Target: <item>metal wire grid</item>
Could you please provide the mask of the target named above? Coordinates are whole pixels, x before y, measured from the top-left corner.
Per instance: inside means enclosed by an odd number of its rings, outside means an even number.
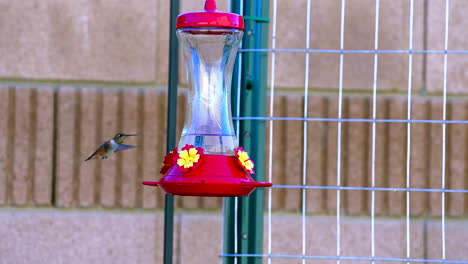
[[[303,132],[306,136],[308,129],[308,122],[314,121],[337,122],[338,135],[337,140],[337,169],[336,173],[337,181],[337,186],[315,186],[307,185],[307,177],[306,162],[303,162],[302,175],[302,185],[274,185],[272,188],[301,189],[302,203],[301,213],[302,219],[302,255],[272,254],[272,189],[267,190],[267,254],[238,254],[237,241],[235,241],[234,254],[224,254],[223,257],[265,257],[269,264],[276,258],[282,258],[301,259],[303,264],[308,259],[321,259],[336,260],[336,264],[343,260],[369,261],[373,263],[377,261],[396,261],[410,263],[468,263],[468,259],[464,261],[446,260],[445,209],[445,193],[468,193],[468,190],[446,189],[445,169],[446,163],[446,124],[452,123],[467,124],[468,120],[447,120],[447,74],[448,54],[468,54],[468,50],[448,50],[449,18],[449,0],[445,0],[445,21],[444,50],[413,50],[414,0],[410,0],[409,31],[408,50],[379,50],[379,14],[380,0],[375,0],[375,21],[374,50],[344,50],[345,14],[346,0],[341,0],[340,31],[340,50],[310,49],[311,0],[307,0],[306,38],[305,49],[276,49],[277,31],[277,0],[273,0],[271,49],[240,49],[239,60],[242,61],[242,54],[246,52],[269,52],[271,56],[271,85],[268,117],[240,117],[234,118],[236,127],[239,128],[241,120],[268,120],[271,129],[275,120],[303,121]],[[441,238],[442,250],[441,259],[420,259],[410,258],[411,254],[410,247],[411,240],[410,231],[410,196],[412,192],[437,192],[441,194],[442,201],[441,222]],[[422,53],[443,54],[443,107],[442,120],[417,120],[411,119],[411,104],[413,55]],[[406,193],[406,258],[389,258],[377,257],[375,253],[375,191],[401,191]],[[411,172],[410,174],[411,123],[442,123],[442,154],[441,189],[410,188]],[[376,139],[376,124],[381,122],[406,123],[407,129],[406,188],[387,188],[375,187]],[[367,257],[357,256],[341,256],[341,227],[340,196],[342,190],[362,190],[371,192],[371,256]],[[337,199],[336,224],[336,256],[306,255],[306,238],[307,234],[306,223],[306,194],[307,189],[316,189],[336,190]],[[372,119],[342,119],[343,69],[344,54],[348,53],[374,53],[372,97]],[[407,113],[407,119],[377,119],[377,89],[379,53],[398,53],[408,54]],[[341,186],[341,131],[343,122],[367,122],[372,123],[371,168],[371,187],[349,187]],[[334,53],[339,54],[339,79],[338,118],[308,118],[309,57],[310,53]],[[304,99],[304,112],[303,117],[274,117],[275,77],[276,52],[300,52],[305,54]],[[274,130],[270,129],[268,137],[269,146],[268,159],[268,181],[272,182],[273,148],[273,140]],[[303,160],[307,161],[307,137],[304,135],[303,148]],[[238,117],[240,113],[240,104],[238,103],[235,113]],[[240,92],[240,80],[237,86],[237,91]],[[236,221],[234,233],[238,233]],[[241,14],[243,14],[243,7],[241,2]],[[235,216],[239,213],[235,207]],[[233,238],[237,240],[238,234]]]

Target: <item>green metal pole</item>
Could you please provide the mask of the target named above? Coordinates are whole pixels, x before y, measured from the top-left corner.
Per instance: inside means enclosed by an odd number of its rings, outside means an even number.
[[[241,116],[266,116],[267,53],[254,52],[242,54],[241,81],[241,91],[239,99],[237,93],[233,92],[233,106],[236,106],[237,100],[241,100],[240,111]],[[237,250],[239,254],[261,254],[263,245],[263,228],[264,194],[263,188],[258,188],[248,197],[239,198],[237,206],[238,210],[237,221],[238,225]],[[256,49],[267,48],[268,43],[269,1],[265,0],[256,0],[252,1],[244,0],[244,11],[245,27],[242,48],[247,49]],[[241,123],[239,134],[240,145],[249,152],[249,156],[255,161],[256,181],[264,181],[265,167],[265,121],[247,120]],[[230,198],[225,201],[225,253],[234,254],[234,235],[235,199]],[[262,262],[261,257],[239,257],[237,263],[244,264],[258,264]],[[240,4],[232,0],[232,12],[240,13]],[[233,88],[237,84],[238,80],[237,66],[233,76]],[[226,258],[225,263],[230,264],[234,262],[234,258]],[[233,110],[234,116],[237,112]]]
[[[176,34],[176,18],[179,13],[180,6],[179,4],[179,0],[171,0],[170,11],[169,32],[170,36],[169,43],[169,65],[168,88],[168,101],[167,124],[167,133],[166,152],[169,153],[176,145],[177,104],[178,84],[178,44]],[[173,264],[173,244],[174,222],[174,196],[170,194],[165,194],[164,223],[164,241],[163,264]]]

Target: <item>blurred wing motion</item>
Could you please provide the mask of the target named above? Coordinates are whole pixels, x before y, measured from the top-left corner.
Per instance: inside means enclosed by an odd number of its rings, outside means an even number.
[[[137,146],[123,144],[119,144],[118,148],[115,150],[115,152],[124,150],[134,148]]]
[[[94,158],[98,158],[106,154],[108,150],[109,146],[105,141],[95,152],[88,157],[85,161],[87,161]]]

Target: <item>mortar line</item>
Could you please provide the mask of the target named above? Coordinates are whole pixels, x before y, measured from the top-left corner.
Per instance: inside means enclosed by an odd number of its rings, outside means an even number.
[[[57,149],[58,143],[58,94],[60,89],[57,85],[53,90],[53,121],[52,150],[52,174],[51,185],[52,183],[51,190],[51,207],[57,207],[57,182],[58,184],[57,177],[57,159],[58,153]]]

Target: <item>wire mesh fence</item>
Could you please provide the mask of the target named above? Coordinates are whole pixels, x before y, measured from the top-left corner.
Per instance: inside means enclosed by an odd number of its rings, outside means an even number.
[[[235,126],[246,120],[267,121],[266,180],[275,185],[266,191],[266,216],[263,254],[249,254],[235,247],[234,254],[222,254],[223,258],[233,258],[235,263],[242,263],[241,258],[262,258],[265,263],[468,263],[468,255],[453,245],[456,230],[466,230],[465,216],[467,199],[466,170],[461,169],[459,180],[448,179],[447,173],[454,174],[447,164],[459,158],[454,146],[459,138],[457,127],[468,124],[464,114],[456,114],[460,108],[447,98],[463,98],[450,84],[450,57],[456,55],[458,64],[465,59],[466,51],[462,46],[449,50],[451,11],[464,4],[453,1],[401,1],[400,6],[406,16],[406,28],[394,27],[393,31],[405,31],[406,43],[404,48],[388,49],[386,44],[378,41],[382,39],[379,27],[383,24],[381,11],[388,7],[388,1],[380,0],[362,2],[341,0],[339,15],[338,48],[316,48],[311,45],[313,34],[325,34],[314,26],[313,8],[320,8],[319,1],[307,0],[305,9],[295,11],[305,13],[305,21],[287,21],[288,25],[295,35],[294,25],[305,23],[303,48],[278,48],[278,40],[284,36],[278,33],[278,28],[286,23],[279,16],[278,0],[271,0],[270,47],[265,49],[241,49],[240,61],[244,53],[266,53],[269,57],[269,99],[267,116],[239,116],[239,112],[234,111]],[[291,54],[303,61],[302,91],[295,94],[298,98],[293,116],[279,116],[278,91],[288,65],[278,65],[278,57]],[[404,55],[406,80],[398,96],[403,97],[390,111],[385,101],[391,100],[384,83],[379,78],[383,73],[380,67],[386,63],[386,54]],[[346,11],[354,8],[362,8],[374,14],[372,47],[366,44],[347,46],[345,32],[349,22]],[[339,56],[337,60],[330,60],[329,64],[337,64],[336,91],[329,92],[324,100],[314,98],[312,80],[321,78],[312,69],[316,54]],[[287,252],[286,247],[282,248],[277,234],[281,220],[276,211],[284,209],[277,201],[279,195],[295,197],[299,209],[300,221],[291,220],[296,228],[285,236],[294,236],[295,252]],[[289,144],[287,132],[275,130],[277,122],[283,122],[283,127],[301,131],[300,139],[295,138],[295,146],[300,149],[293,153],[299,161],[292,170],[286,169],[286,177],[295,179],[277,183],[278,168],[289,166],[280,160],[284,147],[280,144]],[[368,93],[363,96],[366,112],[354,116],[352,108],[360,100],[350,100],[345,95],[355,93],[352,88],[346,89],[346,80],[370,78]],[[346,56],[360,55],[371,56],[371,77],[346,75]],[[432,14],[437,13],[443,29],[442,45],[428,45],[427,30],[428,5],[434,2]],[[425,83],[422,89],[415,90],[415,78],[427,79],[427,69],[440,63],[439,91],[427,96],[429,84]],[[396,245],[389,242],[380,229],[385,229],[386,220],[380,216],[395,216],[401,224]],[[353,209],[367,232],[350,240],[349,215],[353,215]],[[327,144],[327,155],[334,155],[334,164],[322,164],[320,144]],[[313,213],[326,213],[327,238],[319,236],[322,216]],[[447,224],[448,218],[454,215],[461,216],[463,228]],[[359,141],[362,135],[353,138],[352,125],[364,126],[359,131],[366,131],[364,141]],[[367,172],[365,177],[353,176],[353,166],[359,166]],[[321,240],[332,240],[333,249],[321,250]],[[327,170],[328,180],[314,179],[320,170]],[[461,206],[459,213],[453,214],[453,202],[459,199]],[[415,19],[427,26],[422,30],[415,30]],[[427,159],[423,164],[433,167],[429,169],[415,161],[420,157]],[[398,161],[402,168],[388,173]],[[364,151],[352,152],[361,144],[365,144]],[[425,204],[425,209],[414,205],[419,200]],[[350,250],[350,243],[365,250]],[[314,132],[319,135],[313,140],[309,135]],[[422,71],[422,77],[415,75],[415,71]],[[386,183],[381,182],[386,169]],[[421,102],[421,98],[438,102]],[[443,58],[430,58],[431,53]],[[435,231],[428,237],[428,228]],[[233,239],[238,239],[240,234],[236,234]],[[328,142],[318,144],[322,139]]]

